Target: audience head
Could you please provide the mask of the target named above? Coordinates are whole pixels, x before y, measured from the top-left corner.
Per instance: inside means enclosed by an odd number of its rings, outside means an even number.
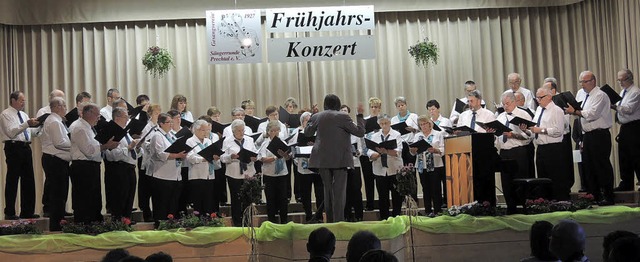
[[[101,262],[117,262],[124,258],[129,256],[129,252],[127,250],[120,248],[116,249],[114,249],[109,251],[102,259]]]
[[[246,115],[253,116],[254,114],[255,106],[255,102],[249,99],[241,102],[241,107],[245,112]]]
[[[389,252],[384,250],[377,249],[375,250],[371,250],[362,255],[361,259],[358,261],[365,262],[398,262],[398,260],[393,254]]]
[[[610,252],[607,259],[603,261],[612,262],[619,262],[636,261],[640,261],[640,239],[636,236],[632,237],[626,237],[620,238],[616,240],[611,244],[610,248]]]
[[[554,225],[547,221],[537,221],[531,226],[530,235],[530,241],[531,255],[535,257],[540,260],[548,261],[557,260],[557,258],[550,252],[549,247],[549,240],[553,226]]]
[[[173,262],[172,256],[168,254],[163,252],[157,252],[146,257],[145,261],[148,262]]]
[[[325,96],[324,101],[324,110],[331,110],[338,111],[340,110],[340,106],[342,105],[339,97],[334,94],[329,94]]]
[[[626,88],[632,85],[633,85],[634,81],[633,73],[628,69],[621,69],[617,74],[617,82],[624,88]]]
[[[583,256],[586,243],[586,237],[583,229],[576,221],[570,220],[562,220],[554,226],[551,232],[551,236],[549,246],[550,251],[560,260],[565,261],[573,259],[578,260]]]
[[[623,230],[619,230],[611,232],[604,237],[603,242],[603,253],[602,258],[603,256],[603,261],[608,261],[609,254],[611,249],[611,246],[617,239],[629,237],[638,237],[638,235],[632,232]]]
[[[371,250],[381,249],[381,243],[379,239],[372,232],[368,231],[357,231],[351,238],[348,243],[346,255],[347,262],[358,262],[364,253]]]
[[[174,109],[181,113],[188,111],[187,108],[187,99],[184,95],[178,94],[173,97],[171,104],[171,109]]]
[[[312,231],[309,236],[307,244],[307,250],[309,253],[311,258],[316,257],[323,257],[330,258],[334,254],[335,248],[336,239],[334,234],[330,230],[325,227],[321,227]]]
[[[130,255],[130,256],[125,257],[118,261],[121,262],[145,262],[145,260],[139,257]]]

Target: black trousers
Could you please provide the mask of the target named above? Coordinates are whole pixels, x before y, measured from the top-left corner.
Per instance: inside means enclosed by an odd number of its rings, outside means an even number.
[[[390,216],[396,216],[400,215],[401,211],[402,203],[404,199],[399,194],[393,185],[396,183],[396,178],[394,174],[389,176],[376,176],[376,185],[378,193],[379,199],[380,215],[380,219],[383,220],[389,218],[390,214],[389,212],[390,202],[389,194],[391,194],[392,205],[393,209]]]
[[[613,188],[613,169],[609,159],[611,152],[611,136],[608,129],[598,129],[584,133],[582,158],[584,166],[584,170],[587,181],[587,189],[589,193],[593,195],[596,200],[606,200],[612,202],[614,201]]]
[[[219,205],[222,204],[228,203],[227,190],[227,176],[225,175],[226,171],[226,166],[223,162],[220,169],[214,171],[215,175],[214,182],[214,190],[218,200],[219,200]]]
[[[143,213],[143,219],[147,222],[151,221],[152,217],[152,212],[150,208],[150,203],[152,191],[151,181],[151,177],[146,174],[146,170],[140,169],[142,165],[142,158],[139,158],[138,161],[138,206]]]
[[[536,177],[536,171],[537,165],[536,165],[534,157],[536,156],[536,148],[533,142],[532,142],[528,144],[527,148],[529,164],[529,177]]]
[[[306,221],[313,220],[311,219],[322,220],[322,214],[324,211],[324,188],[322,180],[319,174],[315,173],[311,174],[299,174],[300,182],[301,196],[303,208],[306,216]],[[312,192],[315,193],[316,204],[317,210],[315,216],[313,215],[312,200]]]
[[[566,162],[566,167],[569,169],[566,171],[573,175],[575,171],[573,160],[573,149],[571,137],[571,133],[568,133],[563,136],[562,144],[563,143],[563,149],[562,153],[565,157],[564,158],[567,163]]]
[[[211,214],[219,211],[219,202],[217,192],[213,190],[214,188],[214,179],[195,179],[188,181],[188,186],[185,191],[189,194],[190,201],[193,205],[193,210],[198,211],[202,214]]]
[[[50,187],[46,192],[48,195],[47,199],[49,200],[49,223],[50,231],[61,231],[60,221],[64,218],[66,201],[67,200],[69,185],[69,162],[49,154],[42,154],[42,165]]]
[[[112,167],[114,172],[111,175],[111,180],[116,187],[112,190],[110,202],[111,204],[111,214],[113,218],[118,220],[123,217],[131,218],[133,204],[135,196],[136,186],[136,182],[135,166],[124,162],[113,162]]]
[[[34,214],[35,204],[35,186],[33,166],[32,152],[28,143],[20,142],[6,141],[4,148],[7,168],[5,190],[5,207],[4,212],[5,216],[16,216],[15,204],[17,196],[18,184],[20,184],[20,207],[21,209],[20,216],[30,216]]]
[[[422,173],[419,173],[420,181],[422,187],[423,199],[425,208],[425,212],[430,213],[428,212],[440,213],[441,211],[443,200],[441,182],[442,173],[445,173],[445,167],[435,167],[434,171],[428,172],[424,170]]]
[[[536,156],[536,166],[538,170],[538,178],[548,178],[552,180],[552,193],[553,199],[560,201],[569,200],[571,188],[574,183],[574,174],[570,173],[566,158],[572,156],[563,154],[564,143],[560,142],[556,143],[542,145],[538,145]]]
[[[347,190],[346,195],[345,216],[345,220],[348,221],[352,218],[359,221],[363,219],[362,187],[361,172],[360,167],[355,167],[355,169],[347,169]],[[353,213],[350,211],[353,209]]]
[[[101,213],[102,207],[102,201],[100,173],[101,173],[100,162],[81,160],[73,160],[70,167],[70,175],[72,187],[72,203],[74,211],[74,222],[88,224],[92,222],[98,222],[103,220],[103,217]]]
[[[366,199],[366,208],[370,210],[374,209],[375,193],[375,176],[373,173],[372,164],[367,155],[362,155],[364,156],[360,156],[361,169],[364,182],[365,191]]]
[[[189,199],[189,193],[185,190],[181,190],[179,197],[178,208],[178,216],[180,216],[180,214],[186,214],[187,212],[187,208],[190,203]],[[181,170],[182,188],[187,190],[188,186],[188,175],[189,171],[188,167],[182,167]],[[183,160],[181,161],[185,161],[187,160]]]
[[[153,214],[156,228],[158,226],[160,220],[167,220],[167,216],[170,214],[177,218],[178,206],[178,199],[182,191],[182,181],[165,180],[153,177],[152,178],[152,192]]]
[[[273,223],[277,223],[286,224],[288,221],[288,204],[286,191],[287,187],[287,176],[267,176],[263,176],[263,180],[265,187],[264,192],[265,192],[268,220]],[[276,219],[276,215],[279,215],[279,219]]]
[[[227,177],[227,180],[230,191],[231,207],[231,213],[233,224],[234,226],[238,227],[242,226],[242,217],[243,211],[249,203],[243,203],[240,193],[240,189],[244,181],[243,179],[238,179]]]
[[[521,146],[510,149],[504,149],[500,151],[500,155],[503,160],[512,160],[517,162],[517,169],[512,172],[506,171],[501,172],[501,183],[504,196],[507,206],[508,212],[515,213],[517,209],[516,196],[516,189],[513,185],[513,179],[531,178],[529,168],[530,159],[529,158],[528,145]]]
[[[618,143],[618,149],[620,172],[621,182],[620,180],[619,188],[626,190],[633,190],[635,186],[634,181],[634,172],[636,177],[640,182],[640,137],[638,136],[640,133],[640,120],[624,124],[622,124],[616,140]]]
[[[115,162],[109,161],[105,159],[104,164],[105,169],[104,172],[104,183],[105,189],[104,187],[105,197],[105,206],[108,214],[112,212],[111,202],[114,198],[113,193],[117,191],[119,186],[113,174],[115,172],[117,172],[115,165]]]

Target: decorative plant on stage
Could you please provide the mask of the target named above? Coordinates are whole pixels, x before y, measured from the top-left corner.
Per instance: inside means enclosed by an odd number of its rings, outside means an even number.
[[[590,208],[592,203],[594,199],[593,195],[589,194],[585,194],[583,195],[579,195],[577,200],[567,201],[563,201],[547,200],[540,198],[533,200],[530,199],[526,200],[525,205],[524,204],[526,214],[537,214],[554,212],[559,211],[569,211],[574,212],[578,210]]]
[[[130,218],[122,218],[121,220],[111,221],[107,220],[100,222],[96,222],[86,225],[82,223],[77,223],[69,222],[66,220],[61,220],[60,224],[62,229],[62,232],[67,233],[83,234],[96,235],[108,232],[115,231],[132,231],[131,222]]]
[[[32,219],[22,219],[20,220],[12,221],[11,223],[5,224],[0,225],[0,236],[6,235],[27,234],[40,234],[43,232],[36,225],[36,221]]]
[[[404,203],[406,207],[405,214],[409,217],[410,239],[410,243],[412,254],[413,261],[415,261],[415,252],[413,243],[414,243],[412,219],[417,216],[418,212],[418,205],[411,195],[417,192],[417,182],[415,173],[416,171],[413,165],[409,163],[409,165],[403,167],[397,171],[395,176],[396,180],[395,187],[398,194],[404,197]]]
[[[144,66],[146,71],[156,78],[162,78],[168,71],[171,67],[175,67],[171,54],[165,49],[157,46],[151,46],[147,51],[142,59],[142,62]]]
[[[437,64],[438,56],[438,46],[427,38],[424,39],[424,40],[414,45],[410,46],[408,50],[410,55],[414,58],[417,65],[421,65],[426,68],[430,63]]]
[[[251,253],[249,261],[257,261],[257,242],[255,226],[253,223],[253,219],[258,212],[256,206],[256,205],[260,200],[262,196],[262,191],[264,187],[262,183],[262,175],[260,173],[253,175],[245,174],[243,183],[240,189],[240,195],[243,206],[247,206],[243,212],[242,223],[243,228],[247,227],[251,245]]]
[[[451,216],[456,216],[462,214],[467,214],[473,216],[499,216],[506,215],[506,209],[499,207],[492,206],[489,201],[483,201],[481,204],[477,201],[473,201],[475,202],[465,204],[460,206],[453,206],[448,209],[444,214]]]
[[[184,228],[187,230],[203,226],[212,227],[223,227],[224,225],[223,217],[216,213],[207,214],[209,213],[202,214],[198,211],[194,211],[190,214],[184,215],[183,214],[181,218],[177,219],[171,214],[167,215],[167,220],[160,221],[158,228],[158,230],[164,230],[180,228]]]

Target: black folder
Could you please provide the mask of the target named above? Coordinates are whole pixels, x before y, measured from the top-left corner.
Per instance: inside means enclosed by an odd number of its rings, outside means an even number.
[[[128,116],[129,114],[130,118],[134,118],[143,112],[146,116],[146,112],[143,111],[144,105],[141,105],[134,108],[128,110]],[[130,106],[127,102],[128,107]]]
[[[432,119],[431,121],[432,123],[432,129],[433,129],[437,131],[442,131],[442,128],[435,123],[435,121],[434,123]]]
[[[500,106],[501,107],[496,107],[496,112],[497,114],[501,114],[501,113],[505,112],[505,111],[504,107]]]
[[[531,111],[528,107],[517,107],[520,109],[524,111],[528,114],[533,118],[535,114],[535,113]]]
[[[461,99],[456,99],[455,104],[454,110],[459,113],[461,113],[467,109],[468,107],[468,105],[460,100]]]
[[[582,110],[580,103],[578,103],[572,93],[568,91],[567,91],[556,95],[552,97],[553,102],[558,106],[562,108],[567,108],[569,104],[570,105],[576,110]]]
[[[212,132],[220,134],[223,134],[225,128],[231,124],[232,123],[227,123],[223,124],[215,121],[212,121]]]
[[[141,137],[139,141],[141,141],[136,144],[136,148],[138,148],[142,146],[147,139],[149,135],[156,131],[157,127],[158,126],[154,126],[145,134]]]
[[[297,140],[297,144],[301,146],[308,146],[310,142],[311,143],[315,143],[316,138],[315,134],[314,136],[306,136],[303,132],[299,132]]]
[[[477,133],[477,131],[465,125],[463,125],[452,129],[452,132],[458,131],[460,132],[473,133]]]
[[[135,107],[132,106],[129,102],[124,99],[121,99],[125,101],[127,108],[128,113],[129,111],[129,115],[131,115],[131,112],[135,111]]]
[[[382,148],[391,150],[397,148],[397,143],[395,139],[389,140],[382,142],[378,143],[371,140],[365,138],[365,142],[366,146],[368,149],[375,150],[375,148]]]
[[[490,128],[495,130],[495,136],[499,136],[503,134],[505,132],[509,132],[513,131],[513,130],[496,120],[493,121],[485,123],[477,122],[475,123],[480,126],[486,130],[486,129]]]
[[[113,136],[113,140],[118,142],[127,135],[127,130],[121,127],[113,121],[110,121],[102,127],[100,131],[97,131],[95,138],[100,144],[104,144],[107,143]]]
[[[65,124],[68,127],[75,121],[79,118],[78,110],[77,106],[76,108],[74,108],[65,115],[64,117],[66,120]]]
[[[219,140],[198,152],[198,155],[202,156],[203,158],[209,162],[213,161],[213,156],[218,155],[216,156],[220,156],[225,152],[221,150],[223,141],[223,139]]]
[[[102,129],[104,129],[107,125],[109,123],[101,114],[100,116],[97,123],[94,127],[97,133],[100,133]]]
[[[267,147],[267,149],[277,156],[277,158],[279,158],[283,157],[278,154],[278,150],[282,150],[282,151],[286,152],[290,151],[290,145],[288,145],[281,140],[278,136],[275,136],[271,141]]]
[[[291,114],[285,109],[281,106],[280,106],[278,111],[279,115],[279,120],[290,128],[296,128],[300,126],[301,125],[300,120],[300,114]]]
[[[522,124],[526,124],[528,128],[536,125],[536,123],[516,116],[509,121],[511,125],[512,124],[519,126]]]
[[[357,143],[353,143],[352,145],[351,143],[351,147],[352,155],[355,156],[356,156],[358,151],[357,147]]]
[[[366,133],[369,133],[380,129],[381,128],[378,123],[377,120],[378,120],[377,116],[373,116],[365,120],[365,127]]]
[[[246,126],[250,127],[252,130],[252,132],[257,132],[258,130],[259,125],[263,122],[267,121],[268,119],[268,117],[262,118],[256,118],[252,116],[246,116],[244,120]]]
[[[51,113],[46,113],[42,115],[36,119],[39,122],[37,126],[41,126],[45,123],[44,122],[46,119],[50,114]]]
[[[184,151],[186,153],[192,150],[193,148],[187,145],[186,143],[189,138],[190,137],[184,136],[179,138],[172,144],[166,149],[165,148],[164,152],[169,153],[180,153]]]
[[[182,127],[191,128],[191,127],[193,124],[194,123],[188,120],[182,119],[181,118],[180,126]]]
[[[132,118],[129,122],[125,128],[131,135],[141,135],[142,132],[147,123],[147,121],[143,121],[138,119]]]
[[[262,135],[264,134],[261,132],[257,132],[259,133],[247,134],[246,135],[251,137],[252,139],[253,137],[254,142],[257,141],[258,138]]]
[[[194,135],[193,134],[187,127],[182,127],[175,135],[175,137],[180,138],[185,137],[189,138]]]
[[[250,163],[251,161],[251,157],[257,157],[257,153],[255,152],[253,152],[244,148],[240,148],[242,149],[238,152],[239,157],[238,160],[244,163]]]
[[[283,141],[284,142],[288,144],[290,146],[292,146],[298,143],[295,142],[292,142],[292,138],[295,136],[296,136],[297,133],[293,132],[293,134],[292,134]]]
[[[421,139],[411,144],[404,142],[403,143],[409,148],[414,148],[412,147],[418,148],[417,154],[427,151],[427,149],[432,147],[432,145],[428,143],[425,139]]]
[[[600,88],[605,94],[609,97],[611,105],[613,105],[622,100],[622,97],[614,90],[607,84],[606,84]]]
[[[409,126],[405,123],[407,122],[401,122],[391,125],[391,128],[397,131],[402,135],[412,132],[405,129]]]

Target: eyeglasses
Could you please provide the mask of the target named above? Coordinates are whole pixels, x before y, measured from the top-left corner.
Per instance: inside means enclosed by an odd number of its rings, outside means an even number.
[[[592,78],[588,80],[582,80],[578,82],[581,84],[587,83],[596,79]]]
[[[536,97],[537,100],[541,100],[549,95],[546,95],[542,96]]]
[[[621,79],[617,79],[617,82],[623,82],[628,80],[630,78],[626,77],[628,78]]]

